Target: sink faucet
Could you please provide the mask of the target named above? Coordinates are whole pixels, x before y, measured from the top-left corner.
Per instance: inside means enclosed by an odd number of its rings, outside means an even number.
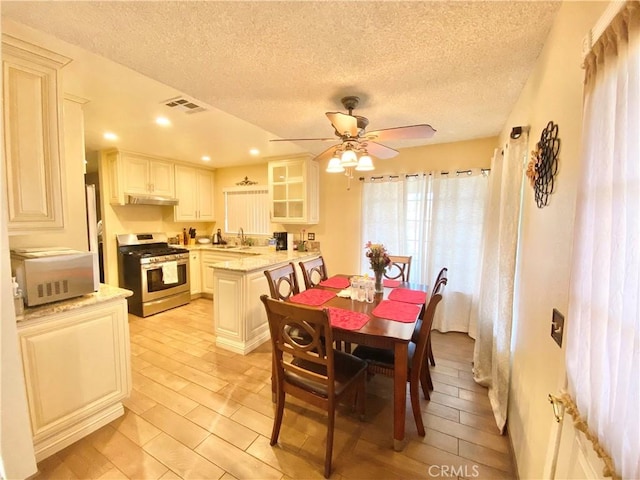
[[[244,232],[242,227],[240,227],[238,234],[238,236],[240,240],[240,245],[243,246],[244,246],[246,241],[245,239]]]

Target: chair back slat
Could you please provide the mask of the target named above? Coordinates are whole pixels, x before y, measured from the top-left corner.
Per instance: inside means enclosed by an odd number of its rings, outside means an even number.
[[[443,281],[446,286],[447,280],[448,271],[447,267],[443,267],[440,271],[437,277],[432,291],[432,295],[434,295],[439,286]]]
[[[289,264],[269,270],[263,271],[268,281],[271,297],[278,300],[286,300],[293,295],[300,293],[300,291],[294,265],[291,261]]]
[[[399,280],[403,282],[408,282],[410,278],[410,272],[412,256],[400,256],[388,255],[391,262],[387,268],[384,273],[385,278],[395,280]]]
[[[311,260],[298,262],[299,263],[303,276],[306,290],[318,285],[322,281],[328,278],[326,267],[322,256]]]
[[[261,299],[265,306],[270,330],[273,350],[275,356],[276,378],[280,381],[286,381],[285,372],[295,374],[308,380],[314,381],[326,386],[328,392],[332,393],[334,389],[334,363],[333,348],[325,346],[332,345],[332,334],[327,310],[312,308],[297,304],[275,300],[262,295]],[[301,330],[307,333],[302,338],[290,336],[290,332]]]

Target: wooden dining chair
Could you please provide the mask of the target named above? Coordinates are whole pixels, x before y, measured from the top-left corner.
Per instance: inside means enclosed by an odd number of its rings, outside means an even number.
[[[271,297],[278,300],[287,300],[293,295],[300,293],[300,291],[294,264],[291,261],[289,264],[264,271],[264,275],[267,277]]]
[[[430,374],[426,360],[427,356],[427,345],[436,308],[441,300],[445,283],[441,283],[439,288],[431,297],[423,312],[420,332],[416,343],[409,341],[408,350],[408,381],[410,385],[410,396],[413,413],[419,435],[424,436],[425,432],[421,414],[419,399],[419,385],[421,385],[425,398],[430,399],[428,384],[432,384]],[[374,374],[378,373],[390,377],[394,376],[395,353],[393,349],[383,349],[359,345],[352,354],[366,360],[368,365],[367,369],[369,373]]]
[[[404,282],[408,282],[410,277],[410,271],[412,256],[400,256],[388,255],[391,262],[387,268],[384,272],[385,278],[393,280],[398,280]]]
[[[317,286],[320,282],[328,279],[326,267],[322,256],[318,256],[320,257],[305,261],[298,262],[302,272],[305,288],[309,289]]]
[[[433,292],[435,292],[438,288],[441,283],[447,284],[448,280],[448,271],[447,267],[443,267],[440,271],[438,275],[434,284]],[[427,346],[428,350],[428,359],[432,366],[436,365],[434,356],[432,351],[431,342],[431,335],[429,335],[428,344]]]
[[[276,388],[276,410],[270,443],[273,447],[277,442],[282,422],[286,393],[328,412],[324,475],[327,479],[331,475],[333,440],[336,408],[340,401],[355,397],[361,420],[364,419],[366,388],[366,362],[352,355],[325,347],[332,344],[332,330],[327,309],[312,308],[288,302],[280,302],[262,294],[261,299],[265,306],[270,330],[274,360],[273,365]],[[308,334],[304,342],[292,337],[287,333],[294,329],[302,329]]]
[[[448,280],[447,274],[448,270],[445,266],[440,271],[435,281],[434,286],[432,290],[432,295],[435,293],[441,283],[447,284]],[[431,336],[429,336],[427,348],[428,352],[428,359],[432,366],[436,365],[434,357],[431,346]],[[412,337],[412,342],[417,343],[422,321],[420,320],[417,321]],[[432,389],[432,386],[429,387]]]

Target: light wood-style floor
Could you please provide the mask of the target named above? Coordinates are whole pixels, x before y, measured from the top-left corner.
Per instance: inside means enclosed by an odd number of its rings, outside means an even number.
[[[216,347],[212,324],[212,302],[200,298],[186,306],[152,316],[145,319],[130,315],[133,391],[125,403],[125,415],[38,464],[37,479],[187,479],[291,479],[322,478],[326,429],[325,414],[294,400],[287,406],[278,446],[269,446],[273,415],[270,382],[270,346],[268,342],[245,357]],[[371,479],[458,478],[502,479],[516,478],[507,437],[498,435],[485,389],[472,381],[471,366],[474,341],[462,333],[433,333],[433,348],[438,366],[431,368],[435,387],[430,403],[421,398],[426,437],[418,437],[408,398],[406,427],[408,443],[402,453],[392,450],[392,379],[376,375],[368,384],[366,420],[362,422],[346,406],[337,414],[333,460],[333,479]]]

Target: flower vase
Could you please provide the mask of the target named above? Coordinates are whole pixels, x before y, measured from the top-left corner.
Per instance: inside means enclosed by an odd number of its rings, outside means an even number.
[[[383,272],[377,272],[376,270],[375,275],[375,293],[383,293]]]

